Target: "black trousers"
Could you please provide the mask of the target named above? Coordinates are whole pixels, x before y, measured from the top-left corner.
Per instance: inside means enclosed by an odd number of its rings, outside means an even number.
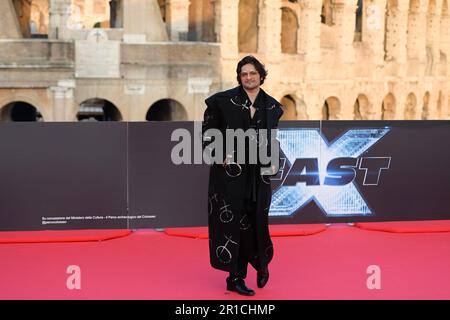
[[[235,273],[230,273],[230,278],[240,278],[245,279],[247,275],[247,269],[249,262],[257,271],[259,267],[257,251],[256,230],[256,202],[250,199],[246,199],[244,204],[245,212],[241,217],[240,226],[240,238],[238,262],[238,271]]]

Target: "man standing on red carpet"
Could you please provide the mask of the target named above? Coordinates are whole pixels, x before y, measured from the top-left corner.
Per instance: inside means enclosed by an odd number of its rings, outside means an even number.
[[[277,173],[279,160],[276,130],[279,120],[283,113],[280,103],[260,88],[267,75],[264,65],[252,56],[246,56],[238,64],[236,69],[239,86],[213,95],[205,100],[207,106],[202,126],[204,153],[210,152],[210,156],[217,156],[210,169],[208,197],[208,213],[210,262],[214,268],[229,272],[229,276],[226,280],[228,290],[250,296],[256,293],[247,287],[244,280],[247,274],[248,262],[257,270],[257,285],[260,289],[265,286],[269,278],[268,265],[273,256],[273,247],[268,228],[268,216],[272,193],[269,177]],[[235,139],[241,132],[245,132],[244,147],[236,147]],[[270,155],[271,162],[263,162],[261,154]],[[218,142],[222,140],[221,147],[213,148]],[[239,161],[242,152],[245,156],[244,161]],[[254,155],[254,145],[258,151],[255,159]],[[231,130],[236,136],[228,137]],[[217,139],[217,132],[223,139]]]

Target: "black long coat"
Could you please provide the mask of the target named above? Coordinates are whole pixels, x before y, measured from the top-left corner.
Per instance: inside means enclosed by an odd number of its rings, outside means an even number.
[[[210,169],[208,197],[208,215],[210,260],[212,267],[229,272],[237,272],[237,257],[239,252],[240,238],[240,228],[245,228],[245,219],[242,213],[244,209],[244,199],[248,170],[243,165],[241,174],[235,177],[227,173],[224,167],[221,163],[212,165]],[[202,127],[204,142],[203,147],[207,148],[210,142],[205,137],[206,130],[213,128],[221,130],[225,145],[225,129],[244,129],[244,122],[249,113],[248,104],[248,97],[241,86],[232,89],[217,93],[205,100],[207,107],[204,116]],[[261,266],[266,265],[270,262],[273,256],[273,247],[268,228],[268,213],[271,201],[272,192],[269,177],[260,175],[258,166],[257,185],[256,231],[258,264]],[[269,133],[268,140],[277,138],[270,136],[270,129],[276,129],[280,118],[283,113],[280,103],[260,89],[258,99],[260,103],[260,110],[265,112],[265,122]]]

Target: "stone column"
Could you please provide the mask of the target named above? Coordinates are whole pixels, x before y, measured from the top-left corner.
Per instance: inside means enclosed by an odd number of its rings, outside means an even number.
[[[270,92],[274,90],[280,78],[280,64],[282,59],[281,52],[281,20],[282,16],[281,5],[282,4],[281,0],[260,0],[259,4],[258,23],[258,45],[257,52],[262,56],[264,64],[269,71],[269,77],[264,86],[265,90]]]
[[[299,22],[300,26],[299,31],[298,52],[304,55],[305,59],[305,62],[312,63],[317,63],[321,61],[320,37],[321,27],[321,22],[320,18],[321,10],[321,1],[308,0],[300,3],[301,9]]]
[[[48,39],[61,39],[65,40],[70,38],[70,31],[68,27],[68,22],[70,18],[71,14],[71,0],[50,0],[49,7],[49,22]]]
[[[337,31],[336,38],[337,36],[337,52],[339,56],[341,61],[345,63],[351,63],[355,61],[355,55],[353,47],[353,42],[355,29],[356,17],[355,13],[357,8],[355,1],[343,0],[338,0],[333,3],[333,16],[335,24]],[[364,27],[363,29],[363,38],[364,36]],[[382,34],[379,30],[378,32]]]
[[[257,52],[266,56],[266,59],[271,60],[279,58],[281,53],[281,18],[282,14],[281,9],[281,0],[260,0],[259,4],[258,25],[258,45]]]
[[[188,94],[193,95],[194,108],[192,116],[194,121],[202,121],[204,112],[206,108],[204,101],[208,96],[212,82],[212,78],[202,78],[196,77],[198,78],[188,78]]]
[[[423,4],[419,7],[415,8],[410,8],[408,15],[408,21],[407,54],[409,59],[418,59],[419,61],[424,63],[426,60],[426,50],[425,46],[426,36],[426,28],[423,26],[426,26],[426,6],[427,5]]]
[[[404,120],[404,116],[406,103],[407,96],[404,94],[405,90],[401,90],[395,91],[393,93],[396,99],[395,104],[394,120]]]
[[[73,107],[74,103],[74,94],[75,82],[72,80],[63,80],[59,81],[57,86],[51,87],[49,89],[52,96],[53,104],[53,121],[72,121],[75,119],[70,119],[68,118]]]
[[[187,36],[189,28],[189,10],[190,0],[167,0],[166,9],[167,10],[166,17],[166,23],[168,27],[169,36],[170,40],[175,41],[187,41]]]
[[[217,32],[217,40],[221,45],[221,54],[222,64],[221,68],[222,84],[222,88],[229,88],[236,85],[236,75],[235,71],[238,58],[238,6],[239,0],[217,0],[215,5],[216,15],[215,23]]]
[[[372,91],[369,91],[367,95],[368,100],[370,105],[366,113],[366,119],[369,120],[380,120],[382,115],[382,111],[381,106],[382,106],[384,97],[383,96],[383,90],[380,88],[376,88]]]
[[[386,17],[387,24],[385,28],[386,30],[386,41],[385,45],[386,53],[386,60],[389,61],[393,60],[400,64],[405,64],[407,60],[407,54],[406,50],[407,44],[407,36],[408,14],[408,2],[399,2],[396,7],[388,8],[387,13],[386,11],[387,19]]]
[[[321,120],[322,118],[322,109],[324,101],[321,99],[320,92],[321,92],[320,88],[319,88],[315,86],[309,85],[306,91],[308,93],[305,97],[306,111],[309,120]]]

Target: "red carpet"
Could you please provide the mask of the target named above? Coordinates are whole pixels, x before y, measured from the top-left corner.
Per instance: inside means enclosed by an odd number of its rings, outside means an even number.
[[[37,243],[60,242],[75,242],[98,241],[104,241],[126,236],[131,234],[132,230],[57,230],[35,231],[16,231],[0,232],[0,244],[5,243]]]
[[[225,291],[225,273],[211,268],[209,264],[208,240],[169,236],[162,232],[141,230],[128,236],[107,241],[58,243],[0,244],[0,255],[2,259],[0,266],[0,299],[240,299],[446,299],[450,299],[450,232],[428,233],[392,233],[368,231],[346,225],[331,225],[323,232],[301,237],[273,237],[275,257],[270,266],[270,281],[264,289],[256,288],[255,271],[249,267],[248,286],[255,289],[256,296],[249,298]],[[79,265],[81,272],[81,290],[69,290],[65,284],[69,276],[66,270],[71,265]],[[379,266],[381,273],[381,289],[368,289],[367,284],[368,277],[367,268],[372,265]]]
[[[290,224],[292,225],[286,224],[282,225],[271,225],[269,226],[271,237],[282,236],[301,236],[310,235],[321,232],[326,230],[326,225],[322,224],[304,224],[300,225]],[[208,239],[208,231],[207,227],[197,227],[195,228],[169,228],[164,231],[167,235],[185,237],[199,239]]]
[[[428,221],[405,221],[383,222],[357,223],[355,223],[355,227],[367,230],[379,231],[399,233],[411,233],[446,232],[450,232],[450,220],[430,220]]]

